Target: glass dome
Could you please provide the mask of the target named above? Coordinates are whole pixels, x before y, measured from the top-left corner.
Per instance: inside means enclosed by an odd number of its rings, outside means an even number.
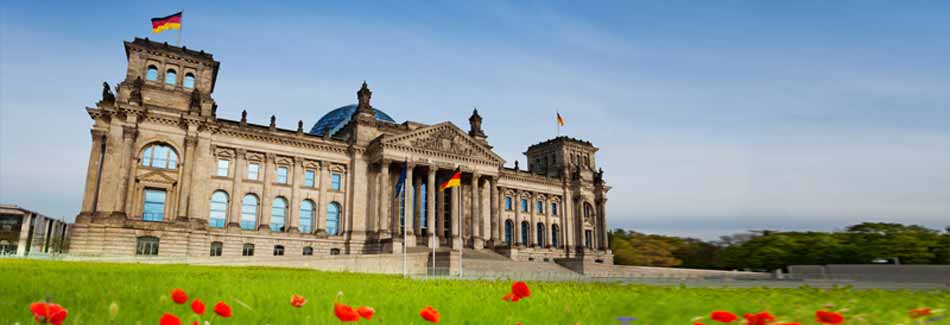
[[[322,136],[324,131],[328,128],[330,129],[330,133],[333,134],[348,123],[352,115],[357,109],[357,104],[352,104],[335,109],[327,113],[314,124],[309,133],[315,135]],[[382,111],[373,108],[376,120],[392,123],[397,123],[389,115]]]

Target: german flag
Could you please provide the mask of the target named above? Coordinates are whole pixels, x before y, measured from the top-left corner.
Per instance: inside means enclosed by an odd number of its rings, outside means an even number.
[[[449,188],[455,187],[459,187],[461,184],[461,173],[460,169],[457,168],[452,177],[448,180],[441,184],[439,190],[442,191]]]
[[[166,30],[175,29],[177,30],[181,28],[182,12],[179,12],[172,15],[164,17],[151,19],[153,33],[160,33]]]
[[[560,114],[558,113],[560,112],[556,112],[556,116],[559,126],[564,126],[564,120]]]

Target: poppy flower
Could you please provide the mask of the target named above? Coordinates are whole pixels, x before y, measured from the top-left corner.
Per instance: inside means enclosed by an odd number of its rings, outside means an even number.
[[[705,325],[705,324],[698,322],[694,322],[694,324],[692,325]]]
[[[510,292],[505,295],[502,298],[503,301],[516,302],[521,299],[515,294]]]
[[[839,313],[827,311],[820,310],[816,312],[816,321],[822,324],[842,324],[844,321],[844,317]]]
[[[747,313],[743,315],[746,320],[748,325],[766,325],[770,323],[775,321],[775,317],[769,313],[765,311],[758,313]]]
[[[427,306],[420,311],[420,316],[425,320],[434,323],[438,323],[441,316],[439,312],[434,309],[431,306]]]
[[[68,311],[57,304],[53,304],[44,302],[37,302],[30,305],[30,309],[36,321],[42,323],[47,323],[57,325],[62,324],[66,317],[67,317]]]
[[[511,292],[515,295],[520,299],[526,298],[530,296],[531,292],[526,283],[522,281],[517,281],[519,282],[515,282],[512,286]]]
[[[293,293],[290,300],[290,304],[294,307],[299,308],[305,304],[306,303],[306,299],[302,296],[297,295]]]
[[[182,325],[181,321],[178,317],[174,315],[169,313],[165,313],[160,319],[160,325]]]
[[[932,314],[932,312],[930,308],[917,308],[916,309],[912,309],[909,313],[911,318],[918,318],[928,316]]]
[[[727,311],[713,311],[710,315],[711,319],[716,321],[725,323],[732,322],[738,319],[737,315]]]
[[[214,305],[213,311],[220,316],[224,318],[227,318],[232,317],[232,310],[230,306],[222,301],[221,301]]]
[[[794,323],[784,323],[774,324],[777,325],[801,325],[801,323],[796,323],[792,322]]]
[[[360,314],[356,312],[353,308],[345,304],[339,303],[334,303],[334,313],[337,318],[342,322],[357,322],[360,318]]]
[[[206,308],[205,304],[200,300],[201,299],[195,298],[191,305],[191,308],[193,312],[199,315],[203,315],[205,312]]]
[[[358,308],[357,309],[357,313],[362,317],[368,320],[371,320],[375,312],[374,308],[366,306],[362,306]]]
[[[177,304],[184,304],[186,303],[188,299],[187,295],[182,289],[178,288],[171,290],[171,297],[173,301]]]

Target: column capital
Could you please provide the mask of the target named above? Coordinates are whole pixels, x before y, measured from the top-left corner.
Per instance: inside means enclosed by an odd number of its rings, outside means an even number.
[[[93,129],[89,132],[91,132],[92,140],[95,141],[100,141],[104,140],[102,138],[106,136],[108,132],[104,130]]]

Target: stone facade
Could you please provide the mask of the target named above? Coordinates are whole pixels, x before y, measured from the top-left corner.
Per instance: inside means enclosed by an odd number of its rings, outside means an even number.
[[[365,82],[357,93],[358,104],[339,108],[353,110],[336,125],[318,124],[326,128],[305,133],[301,120],[296,130],[278,128],[272,115],[269,126],[249,123],[244,112],[240,121],[217,118],[213,93],[219,64],[211,54],[137,38],[125,44],[129,68],[125,79],[113,90],[105,83],[101,102],[87,111],[94,122],[83,204],[73,229],[70,253],[89,256],[155,255],[164,256],[243,256],[253,249],[255,256],[294,255],[378,254],[400,252],[403,246],[437,248],[441,250],[490,249],[516,259],[578,258],[610,262],[605,214],[608,188],[594,160],[598,149],[588,142],[561,136],[527,148],[528,169],[504,168],[505,160],[492,151],[477,110],[472,115],[468,132],[449,122],[429,125],[410,121],[397,124],[370,104],[372,94]],[[462,186],[439,192],[437,188],[458,169],[462,172]],[[407,175],[405,195],[395,196],[395,186],[404,167]]]

